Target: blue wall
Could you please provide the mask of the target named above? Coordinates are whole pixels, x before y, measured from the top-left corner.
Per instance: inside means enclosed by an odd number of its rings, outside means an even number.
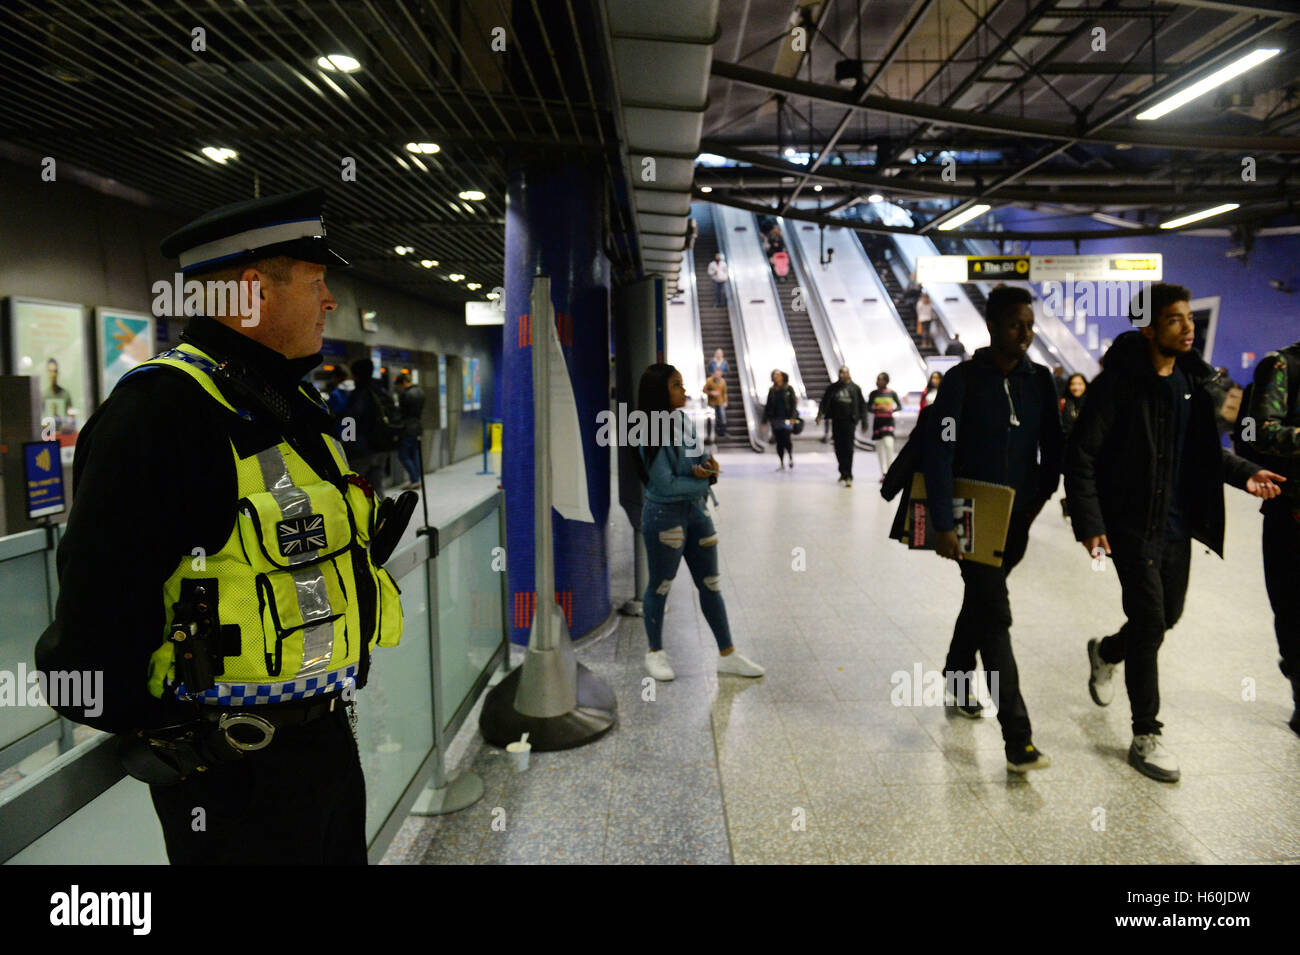
[[[1235,381],[1248,381],[1250,369],[1242,370],[1242,352],[1255,352],[1256,361],[1268,352],[1300,339],[1300,294],[1284,294],[1268,286],[1271,280],[1280,279],[1293,287],[1300,287],[1300,236],[1257,237],[1246,266],[1224,254],[1237,243],[1227,237],[1157,235],[1080,242],[1079,253],[1157,252],[1163,255],[1164,280],[1188,287],[1196,298],[1220,296],[1221,300],[1212,363],[1227,367]],[[1008,207],[995,213],[997,220],[1010,230],[1109,228],[1088,217],[1066,218]],[[1035,254],[1074,254],[1074,242],[1040,240],[1024,244],[1023,252]],[[1096,318],[1101,339],[1112,339],[1130,327],[1124,318],[1101,316]]]

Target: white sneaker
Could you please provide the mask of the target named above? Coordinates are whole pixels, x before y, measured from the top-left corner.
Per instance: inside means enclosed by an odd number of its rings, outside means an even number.
[[[1089,684],[1089,692],[1094,702],[1101,707],[1111,704],[1114,696],[1113,673],[1116,665],[1108,663],[1102,659],[1099,653],[1100,640],[1093,638],[1087,642],[1087,648],[1091,669]]]
[[[662,682],[674,681],[675,675],[669,663],[665,650],[647,652],[645,659],[646,671],[656,680]]]
[[[718,658],[717,672],[721,674],[729,674],[748,677],[758,677],[764,675],[765,669],[736,650],[729,654]]]
[[[851,488],[852,486],[852,480],[850,477],[849,479],[845,479],[845,487],[847,487]]]
[[[1163,782],[1177,782],[1181,776],[1176,758],[1163,745],[1158,734],[1145,734],[1134,737],[1128,755],[1129,764],[1148,777]]]

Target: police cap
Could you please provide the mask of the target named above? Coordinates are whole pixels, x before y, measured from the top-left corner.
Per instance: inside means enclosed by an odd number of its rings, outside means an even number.
[[[161,244],[162,255],[179,258],[183,273],[231,267],[270,257],[283,256],[337,268],[348,266],[348,262],[328,247],[323,219],[325,190],[319,187],[287,194],[238,202],[215,209],[171,234]]]

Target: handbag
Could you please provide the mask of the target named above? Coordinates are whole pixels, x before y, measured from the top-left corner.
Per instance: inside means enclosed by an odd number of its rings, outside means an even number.
[[[805,423],[801,416],[800,417],[797,410],[793,419],[792,418],[791,431],[793,435],[798,435],[803,432]]]

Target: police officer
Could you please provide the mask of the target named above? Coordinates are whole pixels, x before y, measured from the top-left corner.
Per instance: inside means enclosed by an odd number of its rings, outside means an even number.
[[[120,735],[119,752],[129,773],[148,782],[172,863],[366,863],[364,782],[350,717],[354,690],[366,683],[373,647],[396,645],[403,623],[396,584],[381,566],[404,527],[410,509],[379,501],[366,482],[349,469],[327,406],[304,376],[318,365],[326,316],[338,307],[325,282],[326,269],[348,264],[328,247],[322,215],[323,189],[222,206],[165,239],[162,254],[179,258],[184,278],[206,283],[206,313],[192,317],[179,345],[126,374],[81,432],[74,464],[74,500],[58,555],[60,593],[54,621],[37,643],[36,658],[40,671],[96,670],[103,673],[102,711],[96,716],[60,707],[65,716]],[[218,281],[244,295],[212,295]]]

